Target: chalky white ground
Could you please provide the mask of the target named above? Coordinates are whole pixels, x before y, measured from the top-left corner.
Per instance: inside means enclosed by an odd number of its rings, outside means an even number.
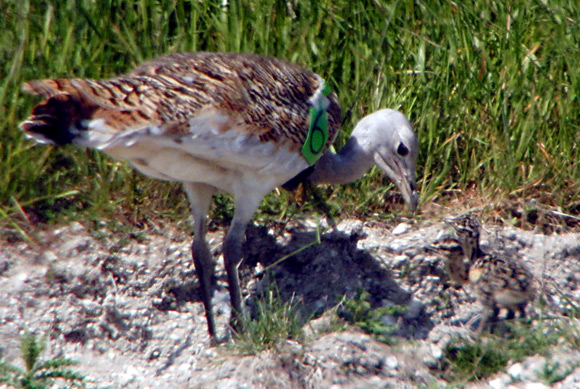
[[[274,272],[282,297],[295,296],[303,300],[308,312],[329,310],[341,295],[352,296],[360,286],[369,290],[378,304],[406,304],[410,310],[398,321],[397,346],[386,345],[357,330],[327,333],[315,336],[304,345],[290,341],[273,350],[253,356],[236,355],[227,347],[210,347],[202,305],[197,294],[197,283],[189,251],[190,236],[164,227],[162,231],[148,231],[143,241],[132,240],[122,247],[112,238],[96,241],[80,223],[37,234],[41,248],[21,242],[2,242],[0,253],[0,355],[5,361],[19,365],[19,334],[23,327],[51,335],[45,357],[63,354],[80,362],[74,369],[86,376],[90,384],[115,388],[176,387],[331,387],[383,386],[410,387],[437,382],[437,372],[429,369],[436,365],[446,341],[454,334],[470,335],[467,325],[482,310],[471,293],[450,289],[442,291],[440,258],[425,253],[422,247],[436,239],[446,228],[442,223],[425,223],[409,227],[345,220],[322,234],[322,242],[287,261]],[[553,314],[565,309],[564,296],[580,302],[580,233],[548,236],[512,228],[485,226],[483,245],[522,258],[550,294]],[[316,223],[312,221],[295,221],[292,225],[249,228],[244,257],[250,258],[242,267],[243,284],[251,299],[264,286],[254,276],[259,269],[314,240]],[[507,370],[476,386],[500,385],[519,387],[537,381],[547,359],[536,356],[510,366]],[[218,291],[214,299],[219,329],[226,327],[229,316],[228,294],[220,255],[223,230],[209,233],[214,257],[218,258]],[[580,352],[562,345],[554,349],[551,360],[559,362],[563,371],[580,359]],[[580,385],[580,368],[576,367],[557,387],[566,388]],[[306,325],[309,333],[325,327],[326,315]]]

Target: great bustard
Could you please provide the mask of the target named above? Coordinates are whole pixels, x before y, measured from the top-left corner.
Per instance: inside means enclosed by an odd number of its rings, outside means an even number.
[[[235,216],[222,246],[234,316],[240,318],[244,312],[237,268],[242,260],[241,249],[246,227],[265,195],[312,165],[309,180],[315,183],[346,183],[356,180],[375,164],[395,182],[411,211],[417,208],[416,177],[417,138],[408,119],[400,112],[384,109],[367,116],[358,123],[346,145],[336,154],[327,151],[337,135],[341,121],[340,107],[335,96],[321,77],[296,65],[278,59],[248,54],[226,53],[171,54],[143,64],[130,73],[104,81],[77,79],[54,79],[26,82],[23,90],[47,99],[34,108],[31,117],[20,126],[28,136],[41,143],[72,144],[99,149],[115,158],[126,160],[143,173],[157,179],[182,182],[191,204],[194,221],[193,258],[200,285],[210,336],[215,339],[216,332],[211,302],[214,264],[206,239],[208,212],[213,194],[220,191],[232,194],[235,202]]]
[[[534,278],[531,272],[520,262],[513,258],[485,253],[480,247],[480,236],[481,226],[478,220],[470,215],[464,215],[456,218],[451,218],[445,221],[453,227],[462,246],[465,255],[470,263],[469,268],[468,278],[478,299],[484,307],[485,311],[479,326],[480,333],[488,322],[492,323],[496,321],[500,308],[506,308],[508,312],[506,319],[513,319],[517,310],[522,318],[526,316],[525,308],[528,303],[535,296]]]

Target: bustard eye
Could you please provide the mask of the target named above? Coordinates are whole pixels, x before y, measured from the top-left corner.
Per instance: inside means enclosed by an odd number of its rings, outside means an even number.
[[[402,143],[400,143],[397,149],[397,152],[399,155],[404,157],[404,156],[408,155],[409,151],[409,149]]]

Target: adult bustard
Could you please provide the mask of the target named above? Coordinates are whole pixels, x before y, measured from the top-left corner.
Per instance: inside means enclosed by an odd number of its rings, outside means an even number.
[[[280,59],[238,53],[196,53],[164,56],[143,64],[130,73],[104,81],[77,79],[52,79],[26,82],[22,89],[47,99],[34,108],[31,117],[20,125],[28,136],[41,143],[72,144],[100,149],[114,158],[126,160],[143,173],[157,179],[182,182],[190,202],[194,219],[193,259],[198,277],[210,336],[215,339],[216,332],[211,301],[213,286],[214,262],[205,238],[208,212],[213,194],[220,191],[232,194],[235,202],[235,214],[223,245],[223,253],[234,317],[242,317],[243,306],[238,273],[246,227],[265,195],[312,165],[309,180],[315,183],[344,183],[356,180],[375,164],[395,182],[410,210],[417,208],[416,177],[417,138],[406,116],[393,110],[381,110],[360,120],[347,144],[336,154],[326,151],[335,139],[341,123],[340,107],[322,78],[312,72]]]

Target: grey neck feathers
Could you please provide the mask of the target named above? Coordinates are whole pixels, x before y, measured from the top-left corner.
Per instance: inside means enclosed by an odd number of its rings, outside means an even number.
[[[314,170],[308,179],[310,182],[320,184],[340,184],[349,183],[355,181],[361,177],[374,165],[373,156],[363,150],[360,146],[355,138],[351,137],[343,148],[337,154],[328,151],[318,160],[314,167]]]

